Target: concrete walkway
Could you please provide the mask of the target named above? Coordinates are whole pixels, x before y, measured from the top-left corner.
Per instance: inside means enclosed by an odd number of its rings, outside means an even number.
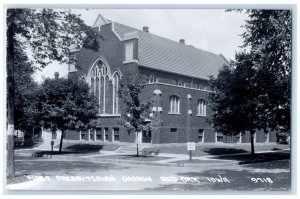
[[[158,157],[167,158],[168,159],[164,159],[155,161],[151,161],[151,163],[164,164],[173,163],[175,162],[189,160],[189,155],[185,154],[178,154],[162,153],[158,153],[160,154],[154,156]],[[251,154],[248,152],[244,153],[227,154],[219,155],[209,155],[198,157],[192,157],[193,160],[214,161],[221,162],[225,163],[228,162],[232,162],[235,160],[232,160],[220,159],[220,157],[232,156],[234,155],[238,156],[240,155]],[[121,154],[116,151],[101,151],[101,154],[97,154],[86,156],[82,156],[85,158],[93,158],[102,156],[106,156],[108,157],[114,155],[133,155],[131,154],[125,154],[123,153]],[[283,149],[285,150],[269,151],[262,151],[256,152],[256,154],[263,153],[271,153],[287,151],[287,152],[291,150],[287,149]]]

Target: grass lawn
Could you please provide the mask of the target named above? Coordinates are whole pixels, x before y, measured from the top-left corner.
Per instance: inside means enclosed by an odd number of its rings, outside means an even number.
[[[57,149],[60,146],[55,146],[56,150],[52,152],[49,150],[28,150],[16,151],[15,154],[16,156],[20,156],[17,154],[22,153],[33,154],[33,156],[38,157],[44,157],[48,155],[71,155],[69,156],[80,154],[98,154],[101,150],[108,151],[114,151],[120,147],[119,145],[112,143],[87,143],[81,142],[77,143],[71,142],[66,142],[64,143],[63,144],[63,149],[61,153],[58,152]]]
[[[244,144],[246,145],[240,144],[196,144],[196,150],[192,152],[194,157],[198,157],[208,155],[219,155],[228,154],[245,153],[250,152],[250,144]],[[143,149],[142,152],[146,154],[170,153],[173,154],[188,154],[187,147],[185,144],[172,144],[168,146],[164,145],[162,146],[148,147]],[[255,145],[255,152],[261,151],[278,150],[284,149],[288,149],[290,145],[272,144],[259,144]]]
[[[276,153],[263,153],[251,155],[252,154],[238,155],[239,156],[234,155],[230,156],[221,156],[217,157],[217,159],[232,160],[239,161],[239,164],[245,164],[263,162],[267,162],[277,160],[289,160],[290,158],[290,154],[288,153],[282,153],[278,152]]]
[[[266,162],[270,162],[276,160],[288,160],[290,159],[290,155],[289,153],[279,152],[277,153],[263,153],[251,155],[252,154],[236,155],[231,155],[214,157],[214,160],[202,160],[192,159],[191,161],[189,160],[184,160],[173,162],[176,163],[189,163],[194,164],[192,163],[199,164],[220,163],[224,163],[223,159],[224,160],[229,160],[238,161],[240,165],[244,164],[261,163]]]
[[[78,142],[71,142],[65,141],[63,144],[63,151],[83,152],[98,152],[102,150],[107,151],[113,151],[117,150],[120,146],[120,145],[113,143],[98,142],[94,143]],[[59,149],[59,145],[58,145],[54,147]]]
[[[42,144],[44,143],[41,141],[39,142],[34,142],[26,144],[25,144],[21,146],[18,145],[13,148],[17,149],[30,149],[36,147],[37,147]]]
[[[115,159],[128,160],[145,161],[155,161],[169,159],[168,157],[151,156],[147,156],[141,155],[137,157],[136,155],[112,155],[108,156],[99,156],[94,158],[101,159],[101,158],[110,159]]]

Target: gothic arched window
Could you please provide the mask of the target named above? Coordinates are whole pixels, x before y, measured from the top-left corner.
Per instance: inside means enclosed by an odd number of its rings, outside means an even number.
[[[113,114],[119,114],[119,100],[118,96],[119,86],[120,76],[118,72],[116,72],[113,76]]]
[[[92,76],[91,81],[91,92],[94,93],[94,78]]]
[[[97,99],[99,106],[99,112],[100,114],[107,113],[108,111],[106,105],[107,107],[108,102],[106,102],[106,98],[105,96],[107,95],[109,86],[109,70],[102,60],[98,60],[93,66],[90,73],[91,79],[91,92],[94,93]]]

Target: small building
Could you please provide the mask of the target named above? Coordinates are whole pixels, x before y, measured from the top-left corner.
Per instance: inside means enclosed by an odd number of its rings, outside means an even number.
[[[207,104],[208,96],[211,91],[209,82],[210,76],[216,76],[220,68],[225,64],[229,64],[224,56],[205,51],[186,44],[184,39],[180,39],[178,42],[152,34],[150,29],[146,26],[141,30],[108,20],[99,14],[94,26],[101,36],[99,53],[84,48],[75,53],[77,64],[69,66],[69,75],[75,74],[83,81],[87,82],[97,97],[99,105],[99,124],[97,128],[84,132],[67,131],[64,139],[75,140],[121,142],[136,142],[135,133],[131,134],[119,123],[121,114],[128,114],[121,111],[121,102],[117,95],[120,79],[127,73],[137,73],[148,82],[143,93],[143,99],[153,98],[153,113],[159,115],[160,123],[158,130],[151,132],[142,132],[141,141],[145,143],[183,143],[190,141],[204,143],[208,142],[213,143],[241,143],[250,142],[249,134],[234,136],[225,136],[220,132],[216,132],[208,120],[212,116],[212,111]],[[254,141],[263,143],[276,141],[275,133],[256,132]]]

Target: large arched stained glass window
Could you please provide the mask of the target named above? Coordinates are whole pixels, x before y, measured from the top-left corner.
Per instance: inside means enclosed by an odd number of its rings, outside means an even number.
[[[91,80],[91,92],[96,96],[99,106],[99,112],[100,114],[107,113],[108,111],[106,105],[107,107],[106,97],[105,97],[108,91],[109,77],[109,71],[107,67],[102,60],[98,60],[93,66],[90,72]]]

